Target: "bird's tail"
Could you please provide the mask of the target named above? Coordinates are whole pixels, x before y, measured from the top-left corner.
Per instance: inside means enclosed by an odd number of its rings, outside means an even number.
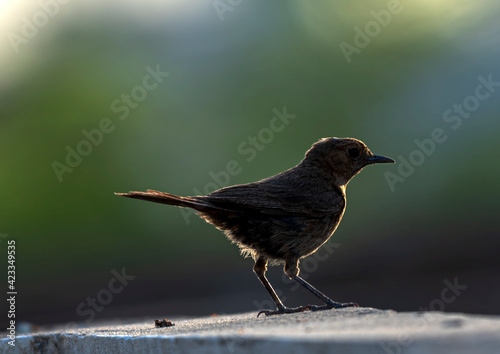
[[[128,193],[115,193],[115,195],[123,196],[125,197],[143,200],[159,203],[181,207],[186,207],[194,209],[198,211],[203,211],[207,209],[213,207],[194,197],[186,197],[178,196],[153,190],[147,190],[146,192],[142,192],[132,191]]]

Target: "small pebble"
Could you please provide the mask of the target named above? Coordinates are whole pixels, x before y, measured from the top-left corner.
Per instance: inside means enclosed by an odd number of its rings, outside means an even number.
[[[159,328],[166,327],[174,326],[176,325],[172,322],[166,319],[161,320],[155,319],[155,328]]]

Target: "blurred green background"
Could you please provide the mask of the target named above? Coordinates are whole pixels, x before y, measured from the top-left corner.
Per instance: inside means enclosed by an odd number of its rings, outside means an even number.
[[[500,82],[500,3],[496,1],[401,1],[394,13],[387,12],[393,1],[210,1],[68,1],[2,1],[0,21],[0,146],[2,154],[0,225],[2,259],[6,260],[6,240],[17,240],[17,320],[40,324],[89,320],[77,307],[107,290],[114,269],[136,277],[94,314],[97,320],[112,317],[194,315],[258,310],[271,305],[266,292],[252,272],[253,261],[241,257],[236,246],[227,241],[222,233],[192,214],[186,219],[177,208],[116,197],[113,193],[150,188],[181,195],[192,195],[204,189],[231,160],[238,162],[242,172],[230,177],[229,184],[248,183],[274,174],[296,165],[310,145],[323,136],[355,137],[364,141],[374,153],[393,157],[399,164],[368,167],[348,185],[348,210],[329,247],[335,252],[304,262],[302,275],[337,301],[354,301],[364,306],[404,310],[431,309],[489,314],[500,314],[498,186],[499,174],[500,87],[479,103],[457,129],[442,116],[476,92],[480,76]],[[403,181],[389,186],[386,173],[401,174],[397,171],[417,148],[415,140],[429,139],[434,129],[442,128],[448,137]],[[281,266],[270,269],[269,278],[290,307],[318,301],[283,278]],[[86,153],[71,171],[56,175],[53,162],[67,165],[68,146]],[[295,116],[282,130],[269,136],[270,119],[283,109]],[[103,134],[98,145],[90,145],[81,130],[90,131],[109,121],[115,130]],[[170,73],[151,91],[141,89],[149,68]],[[441,299],[446,282],[455,280],[465,289],[451,301]],[[252,160],[242,149],[250,147],[249,137],[257,137],[259,145]],[[341,43],[359,47],[346,60]],[[121,101],[133,93],[130,105]]]

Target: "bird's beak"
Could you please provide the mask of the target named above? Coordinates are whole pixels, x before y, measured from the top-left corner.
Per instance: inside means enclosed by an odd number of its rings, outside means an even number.
[[[395,161],[393,159],[386,157],[378,155],[374,155],[368,159],[366,160],[368,166],[368,164],[383,163],[395,163]]]

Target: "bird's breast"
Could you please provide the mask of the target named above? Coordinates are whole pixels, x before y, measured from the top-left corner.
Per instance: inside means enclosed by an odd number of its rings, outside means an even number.
[[[343,211],[342,213],[329,216],[316,220],[309,220],[306,227],[301,235],[300,240],[302,247],[299,248],[302,250],[300,257],[304,257],[313,253],[331,237],[341,221],[343,215]]]

